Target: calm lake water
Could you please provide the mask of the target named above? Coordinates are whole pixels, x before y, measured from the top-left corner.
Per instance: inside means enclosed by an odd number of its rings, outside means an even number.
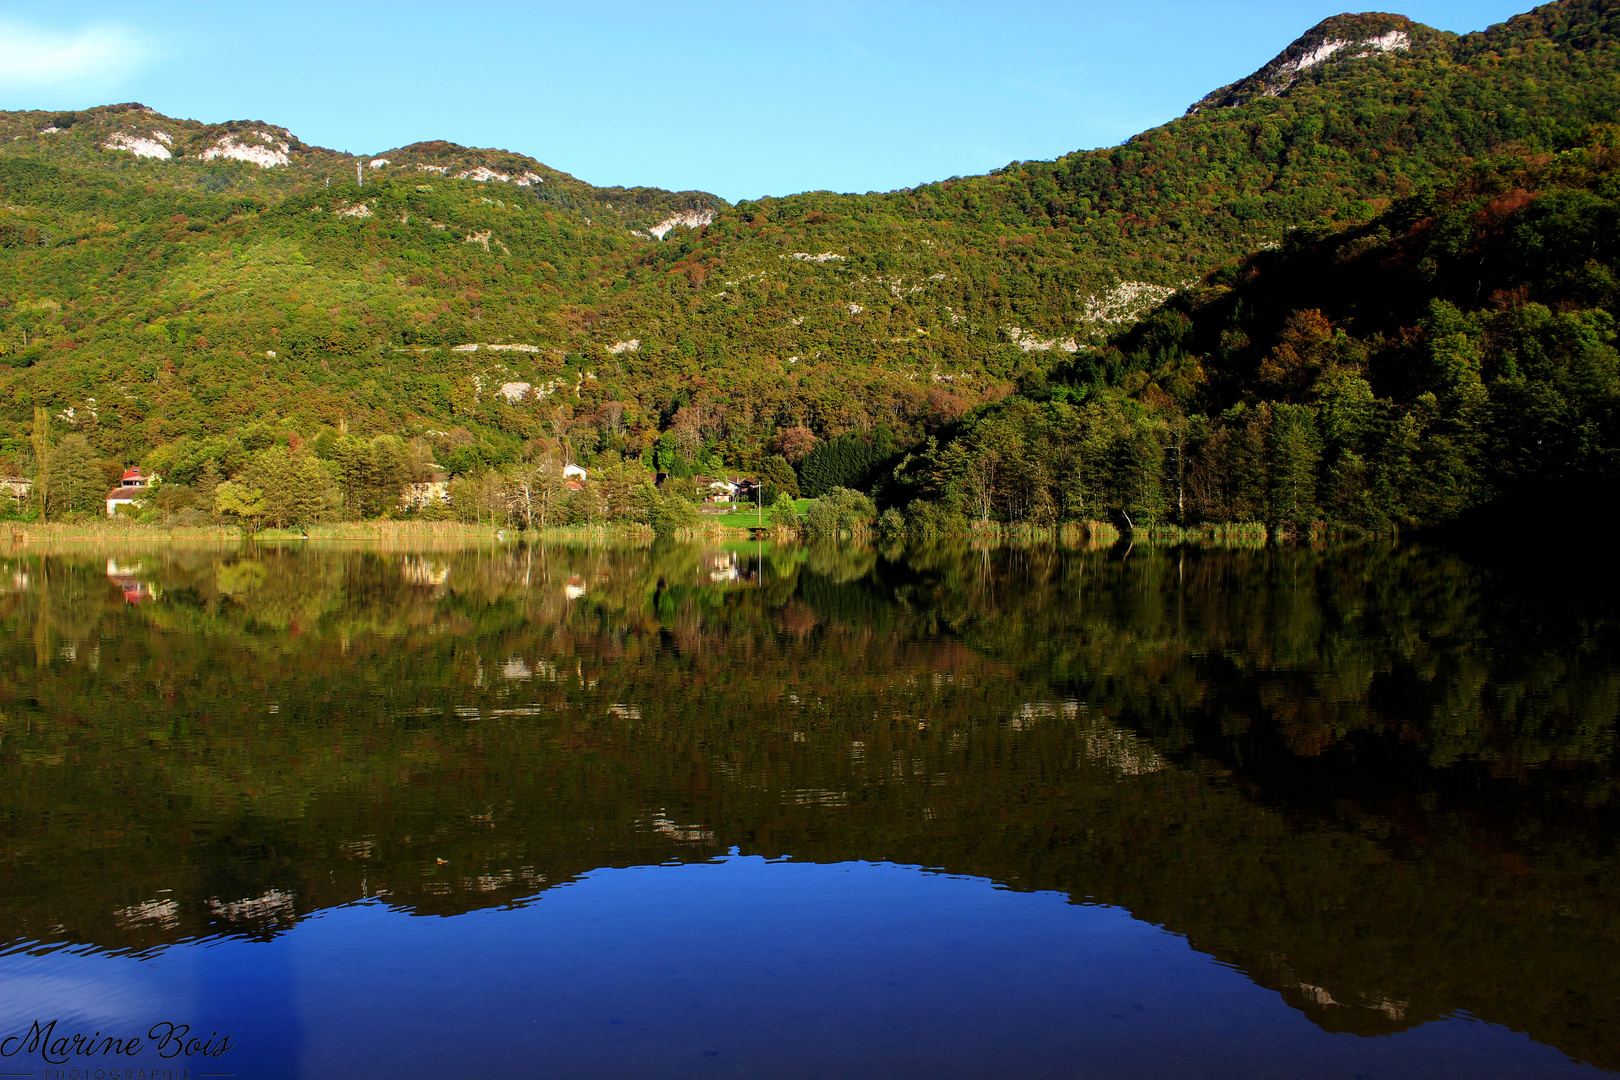
[[[1563,555],[1492,564],[1422,547],[1375,545],[1312,550],[810,549],[740,545],[486,547],[482,550],[11,548],[0,561],[0,1074],[45,1076],[426,1077],[1575,1077],[1620,1071],[1620,792],[1616,783],[1620,632],[1610,583]],[[85,1056],[115,1037],[134,1054]]]

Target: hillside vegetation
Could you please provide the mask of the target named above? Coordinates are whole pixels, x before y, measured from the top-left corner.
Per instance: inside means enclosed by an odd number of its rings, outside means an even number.
[[[1114,516],[1127,525],[1259,520],[1297,530],[1333,523],[1373,528],[1443,520],[1543,474],[1585,475],[1609,454],[1614,291],[1601,284],[1613,255],[1597,241],[1572,270],[1562,233],[1536,233],[1548,255],[1525,264],[1472,220],[1481,212],[1537,231],[1545,208],[1563,205],[1574,229],[1601,228],[1620,93],[1620,6],[1612,0],[1564,0],[1474,35],[1449,35],[1391,15],[1338,16],[1317,26],[1253,76],[1208,95],[1180,119],[1113,147],[883,194],[810,193],[731,205],[707,193],[592,187],[525,156],[431,141],[357,158],[305,145],[289,132],[260,122],[202,125],[126,104],[70,113],[0,113],[0,423],[0,471],[32,474],[71,443],[69,493],[93,493],[95,471],[144,460],[212,500],[212,489],[269,450],[316,457],[331,490],[299,513],[350,515],[387,509],[390,499],[353,493],[421,476],[433,460],[466,480],[547,455],[611,467],[621,458],[676,471],[767,468],[774,453],[801,466],[829,439],[854,467],[832,476],[823,451],[816,486],[863,486],[935,528],[973,518],[1036,522]],[[1500,423],[1512,411],[1504,378],[1533,396],[1555,385],[1586,449],[1532,452]],[[1483,406],[1431,372],[1440,331],[1475,341]],[[1502,344],[1501,320],[1535,320],[1537,348],[1584,356],[1580,388]],[[646,504],[590,493],[568,515],[647,514]],[[1371,401],[1346,434],[1334,393]],[[1004,417],[1018,444],[985,453]],[[1504,271],[1465,283],[1476,254]],[[1375,269],[1394,259],[1402,286]]]
[[[1343,529],[1375,532],[1449,520],[1498,502],[1563,521],[1589,512],[1593,491],[1611,490],[1620,473],[1620,356],[1615,347],[1620,241],[1620,131],[1610,131],[1599,144],[1565,152],[1504,157],[1476,166],[1454,184],[1407,198],[1365,225],[1323,233],[1300,229],[1282,246],[1220,269],[1105,347],[1079,355],[1009,399],[980,409],[904,461],[886,490],[892,502],[923,496],[913,515],[935,528],[960,527],[968,519],[1035,522],[1118,515],[1139,526],[1256,522],[1288,534]]]

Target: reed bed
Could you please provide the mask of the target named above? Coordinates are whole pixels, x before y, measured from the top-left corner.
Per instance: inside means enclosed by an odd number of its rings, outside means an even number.
[[[107,518],[68,523],[34,523],[12,522],[0,527],[0,534],[14,544],[92,541],[128,541],[177,540],[214,543],[240,542],[242,535],[240,528],[225,526],[208,526],[161,528],[139,525],[122,518]]]

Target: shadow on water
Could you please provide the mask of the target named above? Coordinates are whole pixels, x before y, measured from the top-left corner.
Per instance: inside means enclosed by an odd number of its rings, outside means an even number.
[[[605,868],[705,862],[728,853],[821,863],[898,862],[1126,909],[1271,989],[1323,1030],[1378,1036],[1461,1013],[1523,1032],[1580,1060],[1620,1069],[1620,887],[1615,759],[1620,643],[1609,594],[1527,578],[1525,569],[1418,547],[1078,550],[950,545],[912,551],[663,544],[639,549],[579,545],[412,553],[270,547],[249,551],[15,552],[0,560],[0,937],[31,953],[66,944],[121,954],[212,936],[273,938],[315,914],[374,896],[415,915],[447,915],[514,905]],[[297,1029],[294,976],[265,970],[267,1024]]]

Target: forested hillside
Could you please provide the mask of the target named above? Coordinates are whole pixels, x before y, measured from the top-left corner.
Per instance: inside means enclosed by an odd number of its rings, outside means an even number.
[[[1410,196],[1365,225],[1334,231],[1299,230],[1281,247],[1224,267],[1109,344],[1074,358],[1015,396],[977,411],[902,465],[888,492],[894,501],[923,495],[935,517],[1037,522],[1118,515],[1138,525],[1256,522],[1293,534],[1334,527],[1382,532],[1408,525],[1445,522],[1499,499],[1540,507],[1548,522],[1569,520],[1620,478],[1620,357],[1615,347],[1620,247],[1620,134],[1617,127],[1589,146],[1557,153],[1504,156],[1475,166],[1452,185]]]
[[[1123,524],[1255,520],[1300,527],[1327,520],[1373,528],[1443,519],[1548,469],[1587,470],[1608,451],[1604,390],[1577,392],[1594,448],[1546,459],[1459,437],[1444,387],[1412,368],[1443,309],[1410,305],[1444,300],[1486,352],[1502,349],[1487,317],[1584,319],[1592,356],[1612,356],[1613,293],[1569,282],[1612,265],[1600,243],[1570,271],[1562,238],[1542,237],[1555,253],[1465,293],[1466,262],[1484,240],[1454,221],[1440,240],[1425,205],[1470,217],[1474,199],[1528,192],[1524,204],[1488,212],[1530,222],[1544,193],[1581,193],[1580,225],[1612,200],[1607,149],[1620,108],[1620,3],[1566,0],[1461,38],[1390,15],[1337,16],[1312,29],[1259,72],[1197,102],[1185,117],[1109,148],[879,195],[810,193],[732,205],[705,193],[592,187],[526,156],[428,142],[357,158],[309,146],[268,123],[198,124],[128,104],[70,113],[0,113],[0,385],[0,472],[29,474],[69,439],[105,469],[144,460],[186,483],[231,478],[268,447],[313,453],[344,474],[337,446],[388,439],[389,478],[438,462],[464,477],[545,453],[592,463],[605,453],[669,467],[762,468],[774,452],[803,462],[818,440],[840,440],[847,478],[819,457],[817,486],[848,478],[901,505],[920,498],[944,520],[1119,517]],[[1303,365],[1362,380],[1385,434],[1336,435],[1317,375],[1267,375],[1286,334],[1309,353],[1322,333],[1356,358]],[[1069,441],[1092,441],[1088,480],[1042,449],[984,459],[973,432],[1019,410],[1051,413]],[[1353,271],[1380,288],[1390,258],[1407,277],[1389,302],[1329,297]],[[1288,445],[1295,424],[1312,449],[1296,459],[1271,449],[1241,468],[1225,442]],[[1489,400],[1504,376],[1539,386],[1541,368],[1480,367]],[[1418,449],[1400,452],[1427,486],[1416,495],[1389,456],[1395,429]],[[1058,407],[1118,413],[1081,431]],[[346,498],[341,513],[375,511],[388,500]],[[1018,457],[1070,478],[1041,481]],[[1173,304],[1141,327],[1133,324],[1180,289]]]

